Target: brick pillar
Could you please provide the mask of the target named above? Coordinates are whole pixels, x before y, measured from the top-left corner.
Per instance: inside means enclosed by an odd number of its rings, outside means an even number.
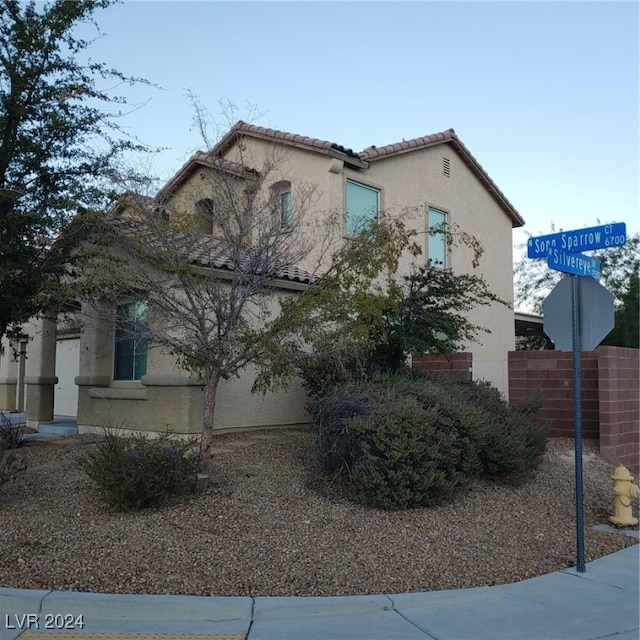
[[[600,425],[600,452],[605,459],[613,464],[624,464],[636,478],[640,475],[640,352],[636,349],[617,347],[598,347],[597,352],[598,357]]]

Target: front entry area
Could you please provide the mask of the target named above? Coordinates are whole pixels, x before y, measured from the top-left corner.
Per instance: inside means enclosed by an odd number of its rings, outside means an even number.
[[[75,379],[79,372],[80,338],[78,336],[59,339],[56,340],[56,359],[55,374],[58,380],[55,386],[54,397],[54,411],[56,416],[65,416],[76,417],[78,404],[78,388],[75,383]]]

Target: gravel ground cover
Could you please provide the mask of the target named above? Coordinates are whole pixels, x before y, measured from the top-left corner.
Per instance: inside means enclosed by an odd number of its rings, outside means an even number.
[[[203,494],[172,500],[160,509],[124,514],[110,512],[103,506],[91,482],[74,463],[88,448],[69,446],[69,439],[33,442],[16,452],[27,461],[28,469],[0,488],[0,585],[8,587],[102,592],[213,595],[341,595],[425,591],[508,583],[575,565],[573,440],[552,439],[535,479],[519,489],[484,482],[446,506],[402,512],[385,512],[357,505],[337,497],[309,469],[311,438],[305,430],[287,430],[218,435],[218,474],[212,487]],[[586,545],[587,562],[638,542],[621,534],[593,531],[593,525],[606,523],[612,511],[612,466],[599,459],[595,443],[584,442]]]

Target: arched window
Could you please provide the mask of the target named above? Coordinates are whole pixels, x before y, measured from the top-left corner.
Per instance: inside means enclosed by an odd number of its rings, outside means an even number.
[[[291,185],[289,181],[284,180],[271,185],[272,197],[274,204],[274,210],[279,220],[281,229],[285,230],[291,228],[292,224],[292,208]]]
[[[203,233],[211,234],[213,230],[213,223],[214,203],[212,199],[207,198],[196,201],[195,208],[195,226],[197,230]]]

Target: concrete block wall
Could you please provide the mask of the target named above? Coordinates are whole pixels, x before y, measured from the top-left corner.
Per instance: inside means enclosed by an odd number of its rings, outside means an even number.
[[[583,438],[599,439],[601,455],[612,464],[624,464],[637,479],[640,474],[640,352],[636,349],[617,347],[599,347],[594,351],[582,353],[582,394]],[[517,351],[509,353],[509,382],[510,402],[515,403],[525,401],[537,393],[542,401],[542,408],[538,416],[549,423],[552,437],[574,437],[573,385],[572,354],[556,351]]]
[[[412,366],[414,370],[421,371],[456,373],[470,380],[472,378],[473,354],[469,352],[461,352],[442,355],[437,355],[427,354],[420,356],[412,356]]]
[[[572,438],[574,434],[573,378],[572,354],[558,351],[509,351],[509,397],[512,404],[526,402],[533,398],[538,398],[543,402],[538,417],[550,426],[550,437],[563,437]],[[599,439],[598,375],[598,365],[596,351],[582,353],[582,425],[583,437],[589,439]]]

